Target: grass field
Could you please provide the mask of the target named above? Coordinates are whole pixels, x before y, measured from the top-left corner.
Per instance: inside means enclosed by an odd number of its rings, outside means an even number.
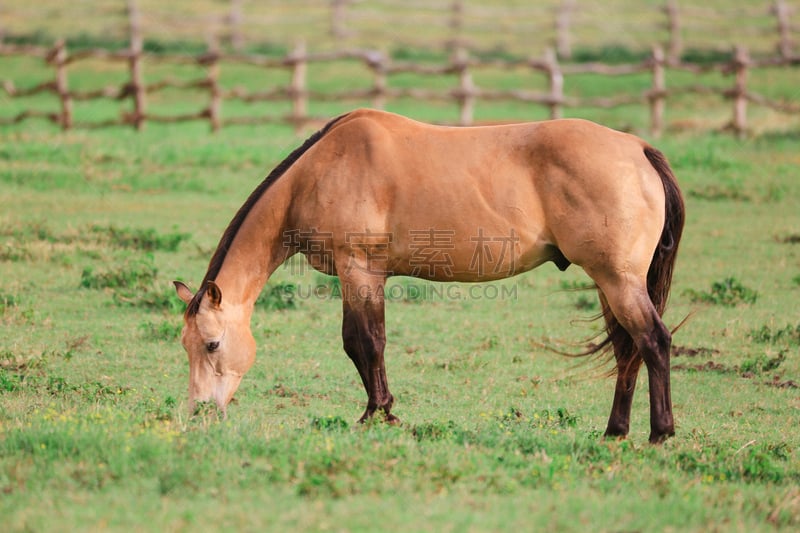
[[[572,531],[791,531],[800,527],[800,177],[798,120],[756,110],[752,119],[762,134],[742,141],[714,132],[730,115],[725,103],[684,101],[669,109],[672,131],[657,143],[670,159],[687,198],[687,223],[666,320],[671,327],[690,317],[674,336],[672,380],[677,435],[661,446],[648,445],[647,374],[641,374],[628,441],[602,440],[613,391],[607,364],[564,358],[546,347],[576,350],[600,329],[594,293],[574,290],[589,280],[577,267],[562,273],[551,265],[498,284],[444,286],[394,279],[387,311],[387,368],[401,426],[354,424],[366,401],[357,373],[340,347],[340,301],[330,295],[334,282],[297,262],[278,270],[265,289],[251,325],[259,345],[257,362],[244,381],[225,421],[209,410],[190,418],[186,411],[187,363],[179,342],[183,305],[173,294],[171,279],[182,279],[196,288],[226,224],[255,185],[303,139],[285,127],[231,127],[211,136],[206,124],[149,125],[142,134],[121,128],[63,133],[37,120],[0,129],[0,505],[4,531],[334,530],[493,531],[518,529]],[[631,107],[611,111],[571,110],[572,114],[639,131],[646,129],[644,110]],[[453,108],[398,101],[389,108],[426,120],[453,119]],[[790,97],[798,89],[790,76],[766,71],[752,86]],[[36,81],[42,68],[17,59],[2,59],[0,67],[23,86]],[[543,118],[543,110],[501,105],[478,108],[485,118]],[[569,90],[591,94],[613,93],[621,83],[586,77]],[[151,106],[200,106],[203,102],[165,92]],[[118,103],[76,108],[76,117],[114,116]],[[52,97],[1,102],[9,114],[26,105],[53,106]],[[90,64],[80,82],[94,87],[102,73]],[[513,84],[515,79],[489,72],[482,84]],[[334,88],[349,81],[322,75],[320,83]],[[345,109],[326,103],[318,113],[335,114]],[[231,114],[253,112],[244,105],[227,109]],[[680,128],[688,120],[703,131]]]

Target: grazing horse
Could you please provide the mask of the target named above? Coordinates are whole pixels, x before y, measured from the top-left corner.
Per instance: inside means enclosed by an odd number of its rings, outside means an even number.
[[[572,264],[582,267],[597,285],[608,337],[591,352],[612,348],[616,362],[616,388],[606,436],[627,436],[636,378],[643,361],[649,376],[651,442],[659,442],[674,434],[670,389],[670,333],[662,320],[684,222],[684,203],[674,176],[663,154],[639,138],[586,121],[573,119],[478,127],[449,127],[430,125],[378,110],[357,110],[332,120],[280,163],[246,200],[225,231],[197,293],[176,280],[176,292],[187,304],[181,341],[190,358],[189,407],[213,399],[223,412],[255,358],[256,344],[249,325],[255,302],[270,275],[288,258],[301,252],[315,269],[341,279],[344,350],[355,364],[369,398],[361,422],[380,411],[389,422],[396,422],[384,364],[384,286],[388,276],[403,275],[438,281],[478,282],[510,277],[552,260],[562,271]]]

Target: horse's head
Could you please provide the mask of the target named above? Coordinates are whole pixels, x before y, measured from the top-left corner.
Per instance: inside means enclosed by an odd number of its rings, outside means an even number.
[[[222,291],[215,282],[208,282],[204,294],[194,295],[186,285],[178,281],[174,282],[178,296],[189,305],[185,314],[181,342],[189,357],[189,410],[194,413],[197,403],[213,400],[224,413],[239,385],[243,376],[253,364],[256,350],[255,341],[250,330],[250,315],[243,306],[223,301]]]

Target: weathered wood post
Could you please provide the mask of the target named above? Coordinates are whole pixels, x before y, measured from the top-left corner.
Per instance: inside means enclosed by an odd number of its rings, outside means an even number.
[[[242,0],[230,0],[230,10],[227,19],[229,31],[228,34],[229,42],[232,49],[237,52],[241,52],[244,48],[244,37],[242,31],[242,22],[243,18],[242,5]]]
[[[733,70],[735,74],[735,87],[732,93],[734,100],[734,113],[732,125],[735,134],[740,138],[745,137],[747,129],[747,83],[749,60],[749,55],[747,49],[740,45],[735,48],[735,56],[733,66]]]
[[[572,16],[576,4],[575,0],[562,0],[559,6],[555,19],[556,41],[555,45],[559,57],[563,59],[570,59],[572,56],[571,39],[571,32]]]
[[[330,0],[331,7],[330,32],[331,36],[337,40],[343,40],[351,34],[347,27],[347,10],[350,0]]]
[[[368,67],[372,70],[374,83],[373,84],[372,94],[373,98],[372,102],[372,106],[377,109],[384,109],[385,105],[387,88],[387,72],[388,68],[386,56],[381,51],[369,51],[366,59]]]
[[[790,21],[790,8],[784,0],[775,0],[774,4],[771,11],[775,14],[779,39],[777,47],[780,57],[786,60],[792,57],[792,44],[791,35],[792,27]]]
[[[307,57],[305,41],[301,40],[296,43],[295,48],[288,58],[288,62],[292,67],[292,74],[289,91],[292,104],[292,113],[290,118],[295,128],[300,129],[307,118],[307,93],[306,89]]]
[[[146,87],[143,80],[142,70],[143,48],[143,38],[141,30],[141,19],[136,0],[128,0],[129,27],[130,33],[129,62],[129,66],[131,78],[130,85],[130,89],[132,93],[134,102],[134,108],[131,120],[135,128],[141,131],[144,127],[145,122],[146,92]]]
[[[663,9],[667,17],[667,28],[669,33],[668,60],[669,64],[673,65],[680,64],[683,47],[681,32],[681,27],[679,10],[677,0],[667,0],[666,4]]]
[[[457,93],[457,97],[460,109],[459,121],[459,125],[463,126],[467,126],[473,123],[474,114],[475,88],[469,68],[469,61],[468,52],[463,48],[458,48],[455,53],[453,59],[453,66],[459,76],[459,87]]]
[[[72,98],[68,88],[67,65],[68,56],[66,46],[64,39],[59,39],[56,43],[51,56],[51,61],[56,70],[56,76],[55,89],[59,97],[61,105],[61,112],[59,116],[59,122],[63,130],[71,129],[73,120],[72,109]]]
[[[219,82],[219,72],[220,68],[219,64],[220,56],[219,42],[215,37],[209,40],[209,47],[207,53],[202,56],[200,62],[206,66],[206,84],[209,89],[210,97],[207,113],[213,133],[219,131],[221,124],[220,112],[221,108],[222,98]]]
[[[451,32],[451,37],[447,45],[448,48],[456,52],[464,46],[463,32],[465,7],[463,0],[455,0],[451,3],[450,10],[450,19],[448,24]]]
[[[665,73],[665,56],[662,46],[654,46],[652,52],[652,86],[648,96],[650,104],[651,118],[650,130],[653,137],[658,138],[663,134],[663,122],[666,96]]]
[[[548,106],[550,110],[550,119],[557,119],[562,117],[562,111],[561,107],[564,99],[564,95],[563,91],[564,85],[564,78],[557,57],[555,50],[549,47],[545,52],[545,56],[544,61],[546,65],[550,90]]]

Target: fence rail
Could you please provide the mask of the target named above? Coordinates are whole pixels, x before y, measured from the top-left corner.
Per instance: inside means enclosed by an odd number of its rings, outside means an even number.
[[[170,0],[93,0],[89,2],[66,2],[62,0],[4,1],[0,13],[0,42],[5,35],[101,36],[121,40],[127,39],[131,13],[136,11],[147,28],[147,37],[162,43],[196,42],[212,34],[236,51],[267,42],[282,46],[300,35],[315,49],[410,47],[418,50],[460,45],[474,50],[503,50],[511,53],[542,55],[547,47],[555,47],[561,59],[570,59],[572,53],[618,45],[640,52],[655,43],[662,44],[669,59],[677,60],[686,49],[730,48],[736,44],[745,44],[755,56],[776,52],[788,58],[800,43],[800,3],[796,0],[750,0],[743,2],[708,0],[702,3],[678,0],[583,2],[579,0],[510,0],[500,3],[457,0],[400,1],[396,0],[260,0]]]
[[[44,118],[58,124],[64,129],[131,125],[140,130],[148,122],[208,121],[213,131],[227,125],[282,122],[301,127],[306,123],[325,119],[308,114],[308,102],[329,102],[370,101],[372,106],[382,109],[389,100],[404,98],[457,103],[459,108],[458,125],[474,124],[474,109],[477,101],[512,101],[529,103],[547,107],[551,118],[561,117],[564,108],[584,107],[611,108],[624,105],[641,104],[649,107],[651,133],[656,137],[663,132],[666,103],[676,96],[688,94],[714,94],[732,102],[731,129],[739,136],[748,131],[747,112],[749,104],[766,107],[786,114],[800,114],[800,101],[787,101],[772,99],[748,89],[749,73],[754,69],[769,67],[796,68],[800,63],[800,56],[752,59],[745,48],[738,47],[732,60],[716,64],[698,65],[670,61],[661,47],[655,46],[650,58],[638,64],[610,65],[599,63],[561,64],[552,49],[542,59],[481,61],[460,48],[447,63],[435,65],[393,61],[380,51],[358,49],[319,53],[308,52],[302,44],[283,57],[221,52],[213,46],[205,53],[197,56],[175,55],[151,55],[146,59],[170,64],[196,64],[205,67],[205,76],[190,80],[165,79],[149,84],[144,81],[143,62],[145,56],[134,26],[130,49],[120,51],[94,49],[69,52],[63,40],[50,47],[0,45],[0,56],[18,55],[40,57],[54,68],[54,78],[31,87],[19,88],[10,80],[3,81],[3,89],[10,98],[28,97],[41,93],[55,93],[60,103],[59,111],[45,112],[28,109],[9,117],[0,117],[0,124],[18,123],[31,118]],[[651,73],[651,87],[642,93],[592,98],[578,98],[563,94],[565,77],[588,73],[610,76]],[[361,62],[373,78],[371,88],[330,92],[309,89],[307,83],[308,64],[345,60]],[[128,63],[129,80],[119,85],[87,90],[69,89],[68,66],[87,59]],[[259,91],[220,87],[220,67],[235,64],[250,65],[265,69],[281,69],[290,71],[290,83]],[[547,78],[548,91],[486,89],[473,83],[472,73],[484,68],[505,69],[525,69],[541,73]],[[158,114],[147,111],[147,96],[168,88],[208,92],[208,105],[196,112],[177,114]],[[131,100],[131,108],[116,119],[90,122],[76,122],[73,117],[73,102],[101,99]],[[289,101],[292,111],[286,116],[222,117],[223,102],[235,100],[244,102]],[[696,74],[715,72],[731,75],[733,81],[729,88],[709,88],[698,84],[667,88],[667,71],[685,71]],[[450,89],[426,89],[390,87],[390,78],[403,72],[434,76],[457,76],[458,84]]]

